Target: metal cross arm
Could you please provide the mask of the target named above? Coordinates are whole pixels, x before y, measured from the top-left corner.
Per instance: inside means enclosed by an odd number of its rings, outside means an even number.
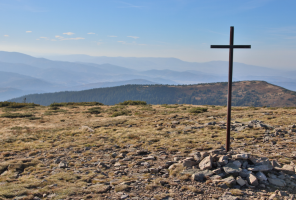
[[[211,45],[211,48],[251,48],[251,45]]]

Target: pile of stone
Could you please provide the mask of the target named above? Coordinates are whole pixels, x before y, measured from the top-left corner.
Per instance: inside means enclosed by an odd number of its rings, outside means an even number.
[[[247,187],[252,188],[259,187],[264,188],[270,185],[277,187],[283,187],[287,186],[292,188],[296,188],[296,167],[294,163],[282,166],[275,160],[270,160],[265,157],[256,157],[246,153],[238,153],[230,152],[226,153],[225,151],[214,150],[207,152],[193,152],[186,159],[182,160],[177,163],[170,166],[169,169],[173,169],[177,165],[181,164],[188,169],[181,172],[183,174],[191,175],[191,179],[194,181],[201,181],[210,180],[210,182],[216,186],[224,188],[232,187],[236,188]]]

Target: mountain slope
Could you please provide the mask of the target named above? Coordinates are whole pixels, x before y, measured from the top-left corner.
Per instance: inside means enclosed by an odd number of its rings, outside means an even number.
[[[221,83],[202,84],[194,85],[177,86],[159,85],[131,85],[87,90],[76,92],[64,92],[41,94],[29,95],[9,100],[12,101],[21,102],[26,97],[28,102],[32,102],[44,105],[48,105],[54,102],[85,102],[96,101],[110,105],[118,103],[127,100],[139,100],[146,101],[150,104],[172,104],[176,103],[197,104],[222,105],[226,105],[227,95],[227,85],[226,81]],[[234,106],[296,106],[296,93],[263,81],[243,81],[233,83],[233,100],[232,102]]]

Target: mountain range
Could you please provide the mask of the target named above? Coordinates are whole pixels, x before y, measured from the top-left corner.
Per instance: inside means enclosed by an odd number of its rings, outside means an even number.
[[[27,94],[66,91],[76,91],[104,87],[111,87],[130,84],[167,84],[171,85],[219,82],[224,82],[228,80],[228,62],[222,61],[216,61],[201,63],[191,62],[187,62],[174,58],[153,58],[95,57],[84,55],[73,55],[39,58],[20,53],[0,51],[0,101],[6,100]],[[290,71],[250,65],[239,63],[234,63],[234,68],[233,81],[254,80],[259,80],[266,81],[285,88],[296,91],[296,71]]]

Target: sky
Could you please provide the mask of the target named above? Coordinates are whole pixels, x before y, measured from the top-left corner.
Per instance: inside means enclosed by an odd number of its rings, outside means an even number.
[[[252,49],[234,49],[234,61],[254,65],[286,69],[296,69],[296,0],[290,0],[146,0],[16,0],[0,0],[0,50],[19,52],[35,56],[54,55],[84,54],[93,56],[128,57],[172,57],[191,62],[203,62],[221,60],[228,61],[228,49],[211,49],[210,45],[229,44],[229,38],[230,26],[234,26],[234,44],[251,45]]]

